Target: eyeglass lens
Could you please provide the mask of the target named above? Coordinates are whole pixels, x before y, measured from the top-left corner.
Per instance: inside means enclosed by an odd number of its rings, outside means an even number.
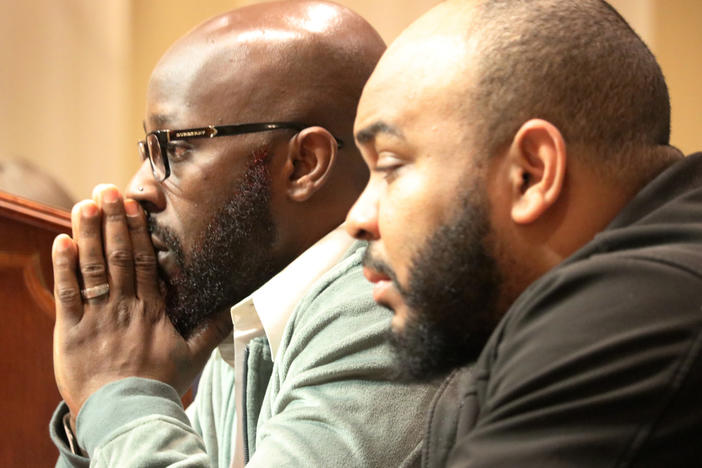
[[[166,172],[164,158],[157,136],[153,134],[150,134],[146,137],[152,170],[157,181],[162,181],[165,177]]]

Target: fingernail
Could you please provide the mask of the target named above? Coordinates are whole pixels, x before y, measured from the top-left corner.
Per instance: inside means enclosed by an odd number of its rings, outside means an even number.
[[[53,248],[53,253],[66,250],[70,247],[72,241],[70,237],[64,234],[61,234],[55,238]]]
[[[126,200],[125,201],[125,210],[128,216],[138,216],[139,214],[139,207],[138,203],[134,200],[130,199]]]
[[[97,206],[93,203],[86,203],[86,204],[82,206],[82,212],[83,216],[90,217],[92,217],[96,215],[98,211]]]
[[[114,203],[119,197],[119,193],[117,190],[113,189],[108,189],[102,193],[102,198],[104,202],[110,203]]]
[[[106,184],[102,183],[97,185],[93,188],[92,194],[92,198],[97,201],[99,199],[100,195],[105,189],[105,188],[109,187],[109,184]]]
[[[58,240],[58,245],[60,249],[67,249],[71,247],[72,241],[70,237],[66,236],[61,236]]]

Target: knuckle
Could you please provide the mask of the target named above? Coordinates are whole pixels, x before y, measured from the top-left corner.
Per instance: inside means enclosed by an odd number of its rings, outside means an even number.
[[[154,255],[147,253],[137,253],[134,258],[135,264],[138,268],[152,270],[156,265],[156,259]]]
[[[69,333],[67,333],[62,342],[63,348],[64,346],[64,351],[68,354],[81,351],[88,339],[82,330],[71,329]]]
[[[161,320],[164,314],[164,310],[156,304],[149,304],[141,306],[141,312],[144,318],[151,324],[156,323]]]
[[[127,267],[131,266],[132,260],[132,256],[130,251],[125,249],[118,249],[110,252],[108,258],[108,262],[114,265],[123,267]]]
[[[111,212],[106,212],[105,214],[105,218],[106,222],[115,223],[120,222],[124,222],[125,218],[122,212],[120,211],[113,211]]]
[[[104,264],[97,262],[91,262],[89,263],[81,264],[81,273],[84,278],[91,279],[102,279],[105,274],[105,268]]]
[[[73,305],[79,301],[79,291],[74,288],[66,286],[59,286],[56,288],[55,297],[60,303],[64,305]]]
[[[53,262],[54,267],[63,269],[72,266],[72,262],[67,255],[59,254],[54,257]]]
[[[127,324],[130,320],[131,315],[130,310],[130,304],[126,301],[122,300],[117,302],[115,306],[115,314],[117,322],[121,324]]]
[[[131,233],[134,234],[144,234],[147,232],[147,228],[145,224],[144,223],[133,220],[130,219],[128,223],[128,227]]]
[[[91,222],[84,222],[80,227],[80,237],[88,239],[95,239],[100,237],[101,233],[100,227],[96,224]]]

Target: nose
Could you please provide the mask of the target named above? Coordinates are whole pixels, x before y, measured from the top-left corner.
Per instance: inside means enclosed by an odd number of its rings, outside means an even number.
[[[141,165],[128,184],[125,192],[125,196],[138,201],[147,212],[152,213],[161,211],[165,209],[166,201],[161,185],[154,179],[148,159],[143,161]]]
[[[379,201],[377,189],[372,185],[372,181],[370,181],[347,215],[345,226],[348,233],[355,238],[365,240],[378,240],[380,237],[378,226],[378,209]]]

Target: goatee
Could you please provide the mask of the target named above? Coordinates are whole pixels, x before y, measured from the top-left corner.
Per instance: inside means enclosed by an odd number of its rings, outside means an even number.
[[[270,179],[265,159],[259,155],[245,172],[238,186],[232,188],[233,196],[218,210],[212,215],[206,228],[198,237],[191,252],[186,256],[181,242],[171,230],[158,224],[153,218],[149,218],[149,227],[174,254],[180,272],[172,277],[161,274],[165,287],[166,312],[175,329],[186,339],[214,314],[231,306],[251,293],[268,279],[276,269],[271,250],[276,234],[270,208]]]

